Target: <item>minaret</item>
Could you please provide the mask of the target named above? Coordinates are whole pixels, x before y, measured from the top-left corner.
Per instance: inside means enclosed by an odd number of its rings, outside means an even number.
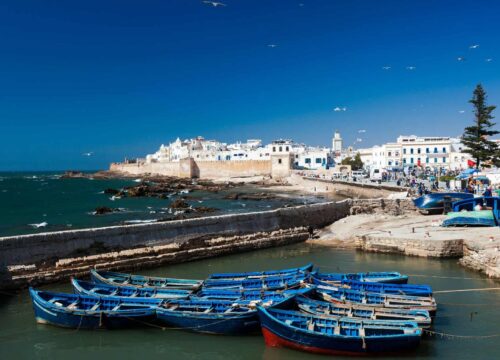
[[[342,143],[343,141],[341,137],[339,132],[336,129],[334,135],[334,136],[332,139],[332,148],[333,152],[341,152],[342,150]]]

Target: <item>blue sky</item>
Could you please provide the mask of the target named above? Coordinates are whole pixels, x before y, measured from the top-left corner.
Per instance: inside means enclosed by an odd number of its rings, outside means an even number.
[[[215,8],[196,0],[93,0],[79,1],[5,0],[0,2],[0,164],[0,170],[85,169],[105,168],[109,162],[153,152],[163,142],[200,135],[228,142],[249,138],[261,138],[266,141],[281,137],[316,145],[328,145],[335,129],[340,130],[348,145],[361,136],[363,147],[393,140],[400,134],[435,135],[459,135],[472,118],[468,101],[475,85],[481,82],[489,94],[490,104],[500,104],[500,2],[495,0],[468,1],[434,0],[298,0],[220,0],[228,6]],[[336,106],[347,107],[346,112],[333,112]],[[86,157],[81,153],[93,151],[94,156]]]

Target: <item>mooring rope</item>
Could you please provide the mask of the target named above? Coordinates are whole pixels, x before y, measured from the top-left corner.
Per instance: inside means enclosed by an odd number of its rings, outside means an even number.
[[[500,334],[482,335],[458,335],[441,332],[425,329],[423,329],[423,332],[428,334],[431,336],[440,336],[441,338],[456,339],[484,339],[491,338],[500,337]]]
[[[491,281],[492,279],[485,278],[469,277],[456,277],[438,276],[434,275],[416,274],[408,274],[408,276],[417,277],[425,277],[434,278],[447,279],[466,280],[474,280]]]
[[[441,290],[432,292],[435,294],[440,293],[449,293],[464,292],[483,291],[489,291],[500,290],[500,287],[495,287],[497,288],[479,288],[465,289],[447,290]]]

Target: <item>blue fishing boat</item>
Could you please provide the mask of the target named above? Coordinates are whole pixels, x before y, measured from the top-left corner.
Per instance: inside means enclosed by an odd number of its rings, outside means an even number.
[[[427,213],[438,213],[444,211],[444,202],[445,198],[449,198],[451,203],[462,200],[467,199],[471,199],[475,196],[469,193],[451,192],[437,192],[435,193],[426,194],[413,200],[414,204],[419,210],[420,212]]]
[[[427,285],[399,284],[372,282],[350,280],[330,281],[328,276],[324,277],[323,274],[314,274],[311,279],[312,283],[317,285],[334,286],[338,286],[349,289],[361,291],[373,292],[385,294],[407,295],[414,296],[432,296],[432,288]]]
[[[308,264],[301,267],[287,269],[277,270],[273,270],[257,272],[250,272],[228,273],[216,273],[209,275],[208,279],[217,279],[234,280],[238,280],[254,278],[260,278],[273,276],[296,275],[302,275],[300,274],[311,272],[314,264]]]
[[[323,281],[330,282],[337,282],[351,280],[365,282],[392,283],[390,284],[406,284],[408,281],[408,275],[403,275],[398,272],[377,272],[355,273],[317,273],[312,273],[311,275]]]
[[[275,306],[286,306],[293,301],[294,297],[298,294],[307,294],[312,289],[302,289],[298,291],[287,291],[264,294],[259,297],[247,292],[247,297],[238,299],[233,301],[223,300],[212,300],[193,297],[188,300],[175,300],[167,301],[157,308],[156,314],[159,321],[167,325],[197,332],[232,335],[245,334],[258,331],[259,327],[259,322],[256,309],[257,304],[264,307]]]
[[[412,350],[417,347],[421,339],[422,331],[415,322],[396,322],[386,321],[382,324],[378,321],[352,319],[317,316],[289,310],[257,307],[265,342],[268,346],[279,347],[286,347],[309,352],[333,355],[351,355],[402,352]]]
[[[257,289],[270,290],[291,289],[299,287],[309,276],[309,274],[301,274],[297,275],[293,274],[294,275],[274,276],[259,278],[248,278],[237,280],[215,279],[208,279],[203,282],[203,288],[206,289],[211,288],[216,289],[235,289],[246,290]]]
[[[412,296],[374,293],[352,290],[331,286],[324,286],[320,285],[316,287],[316,293],[319,298],[325,301],[339,303],[359,304],[365,306],[391,308],[427,310],[432,317],[436,314],[437,306],[434,297],[418,297]]]
[[[332,316],[340,318],[352,318],[384,321],[388,320],[395,321],[412,321],[417,323],[420,328],[429,328],[432,323],[432,318],[427,310],[395,309],[348,304],[333,303],[311,299],[304,296],[296,296],[295,300],[299,309],[304,312],[317,315],[328,316]]]
[[[293,296],[306,294],[315,290],[312,288],[305,288],[301,289],[293,290],[271,291],[251,290],[231,290],[209,289],[203,289],[196,293],[196,295],[191,297],[191,299],[219,300],[236,301],[240,303],[245,301],[252,302],[259,301],[266,302],[270,301],[277,302]]]
[[[83,329],[114,329],[138,326],[150,321],[155,321],[156,307],[163,301],[159,299],[131,298],[105,297],[101,297],[85,295],[60,293],[37,290],[30,288],[29,292],[31,297],[36,320],[38,323],[55,325],[68,328]]]
[[[71,281],[75,293],[96,296],[110,296],[121,297],[144,298],[176,299],[187,299],[193,292],[189,290],[173,289],[154,288],[127,286],[119,286],[80,280],[72,278]]]
[[[90,273],[92,281],[99,283],[103,283],[118,286],[129,286],[138,287],[159,288],[192,290],[196,290],[201,286],[203,282],[202,280],[183,279],[158,277],[152,277],[140,275],[127,274],[114,272],[91,269]]]
[[[475,198],[463,200],[453,203],[453,212],[447,214],[447,218],[443,222],[442,226],[496,226],[500,225],[500,197],[477,197]]]

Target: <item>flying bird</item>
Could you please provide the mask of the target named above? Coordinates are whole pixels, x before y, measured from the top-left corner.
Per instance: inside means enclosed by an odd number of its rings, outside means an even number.
[[[347,111],[347,108],[345,107],[338,107],[338,106],[334,108],[333,111],[335,112],[339,112],[343,111],[343,112]]]
[[[460,62],[466,61],[465,60],[465,58],[463,57],[459,57],[456,59]]]
[[[479,45],[477,44],[473,44],[475,45],[472,45],[468,48],[472,49],[476,49],[479,48]]]
[[[212,5],[210,6],[217,7],[221,6],[223,7],[227,5],[225,4],[220,2],[210,1],[205,1],[207,0],[204,1],[202,2],[208,5]]]
[[[465,113],[465,110],[459,110],[460,115],[461,114]]]
[[[414,70],[417,68],[414,66],[407,66],[406,69],[409,70]]]
[[[391,68],[391,66],[383,66],[382,69],[385,70],[390,70]]]
[[[89,157],[93,155],[95,153],[91,152],[86,152],[88,153],[83,153],[82,156],[86,156]]]
[[[366,130],[364,129],[360,129],[362,130],[358,130],[358,133],[366,133]]]
[[[271,48],[275,48],[279,46],[276,44],[268,44],[267,46]]]

